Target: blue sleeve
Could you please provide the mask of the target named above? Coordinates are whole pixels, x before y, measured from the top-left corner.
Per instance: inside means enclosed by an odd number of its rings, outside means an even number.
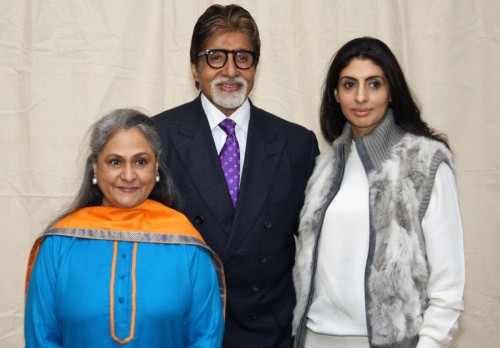
[[[26,348],[50,348],[63,347],[62,342],[62,335],[60,331],[55,310],[55,292],[57,277],[57,271],[62,239],[60,238],[49,237],[44,240],[36,260],[31,274],[26,301],[25,310],[25,340]]]
[[[224,328],[224,321],[222,300],[220,296],[218,280],[211,258],[207,250],[197,247],[191,266],[192,292],[192,301],[188,321],[188,348],[208,348],[221,347]]]

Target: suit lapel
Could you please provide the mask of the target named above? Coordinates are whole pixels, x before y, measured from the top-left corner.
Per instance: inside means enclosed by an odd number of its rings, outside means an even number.
[[[225,260],[230,254],[236,250],[245,237],[247,237],[261,214],[264,206],[277,168],[284,148],[284,139],[279,139],[268,120],[257,110],[252,106],[250,119],[245,158],[238,203],[230,237],[224,255]]]
[[[193,103],[193,111],[184,115],[178,131],[171,134],[173,143],[178,154],[180,160],[185,168],[200,196],[204,201],[206,205],[226,233],[229,233],[234,215],[234,211],[222,171],[208,121],[198,97]]]

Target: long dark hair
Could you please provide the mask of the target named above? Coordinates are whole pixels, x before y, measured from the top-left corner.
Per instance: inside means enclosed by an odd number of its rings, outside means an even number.
[[[134,128],[138,129],[144,136],[150,145],[159,162],[158,173],[160,177],[160,181],[155,184],[153,189],[148,198],[159,202],[174,209],[178,208],[180,201],[179,195],[172,180],[168,174],[167,169],[161,158],[162,151],[160,138],[157,132],[153,122],[149,117],[134,109],[117,109],[99,119],[91,128],[90,142],[89,147],[90,153],[87,158],[84,170],[82,183],[76,196],[66,209],[55,219],[50,223],[48,227],[52,226],[56,222],[68,215],[82,208],[93,206],[101,206],[103,199],[103,194],[97,185],[92,184],[92,179],[94,174],[92,166],[107,143],[118,131]]]
[[[322,133],[325,139],[331,143],[340,135],[347,121],[338,102],[334,98],[334,91],[338,86],[341,71],[348,65],[353,58],[369,59],[382,69],[389,83],[391,98],[390,106],[393,111],[395,123],[408,133],[424,136],[442,142],[449,148],[446,136],[433,130],[421,117],[420,108],[405,79],[404,74],[396,58],[388,46],[380,40],[368,37],[363,37],[351,40],[341,47],[335,54],[327,74],[323,89],[323,95],[320,110],[320,124]]]

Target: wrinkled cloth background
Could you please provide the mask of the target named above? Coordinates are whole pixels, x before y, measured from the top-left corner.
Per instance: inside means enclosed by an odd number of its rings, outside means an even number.
[[[193,99],[197,94],[190,72],[189,49],[193,26],[200,15],[214,1],[146,0],[0,0],[0,347],[23,347],[24,278],[27,258],[33,241],[64,204],[69,201],[79,187],[81,168],[86,155],[84,141],[87,129],[96,119],[115,108],[136,107],[151,115]],[[500,1],[496,0],[377,0],[249,0],[236,1],[251,12],[259,26],[262,43],[262,54],[251,99],[258,106],[315,131],[323,148],[325,144],[319,132],[318,114],[322,84],[333,53],[345,42],[356,37],[368,35],[383,39],[396,54],[414,91],[423,106],[423,117],[434,127],[447,134],[456,156],[458,183],[463,217],[467,275],[465,298],[466,310],[452,347],[497,347],[500,340],[500,255],[500,197],[500,68]]]

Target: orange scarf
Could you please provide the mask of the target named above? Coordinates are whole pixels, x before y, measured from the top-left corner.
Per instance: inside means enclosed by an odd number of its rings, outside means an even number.
[[[147,199],[140,205],[131,209],[123,209],[114,207],[94,206],[81,209],[65,217],[51,227],[40,237],[35,241],[30,254],[28,262],[25,290],[27,292],[31,272],[45,236],[50,235],[57,235],[91,239],[112,240],[135,242],[144,242],[168,244],[188,244],[197,245],[209,251],[212,256],[213,262],[219,278],[219,285],[225,309],[225,284],[222,263],[214,252],[207,246],[199,233],[183,214],[156,201]]]

